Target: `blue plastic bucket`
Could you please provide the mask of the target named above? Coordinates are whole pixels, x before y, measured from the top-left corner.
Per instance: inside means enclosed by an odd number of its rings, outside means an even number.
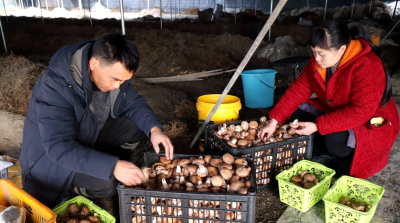
[[[272,106],[274,101],[275,78],[276,70],[270,69],[256,69],[252,70],[243,71],[241,74],[244,92],[245,106],[249,108],[267,108]]]

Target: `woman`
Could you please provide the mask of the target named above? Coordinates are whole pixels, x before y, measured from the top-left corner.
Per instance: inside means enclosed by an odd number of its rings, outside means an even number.
[[[277,125],[282,123],[290,118],[299,120],[300,130],[295,130],[296,134],[307,135],[315,133],[313,155],[320,155],[326,153],[331,154],[344,163],[351,176],[362,178],[367,178],[375,174],[386,166],[391,148],[399,133],[399,118],[397,109],[394,101],[391,97],[392,93],[390,76],[386,70],[379,48],[372,44],[367,33],[357,24],[347,25],[338,21],[330,20],[322,23],[311,35],[311,48],[314,54],[300,76],[291,86],[271,111],[269,116],[271,120],[258,134],[259,138],[271,137]],[[371,125],[370,120],[374,117],[381,117],[385,120],[382,125]],[[314,92],[317,97],[312,99],[309,98]]]

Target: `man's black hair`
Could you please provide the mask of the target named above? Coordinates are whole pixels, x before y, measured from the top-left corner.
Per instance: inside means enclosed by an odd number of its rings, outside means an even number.
[[[118,62],[124,65],[127,70],[132,73],[136,71],[138,67],[140,58],[138,49],[134,43],[127,36],[118,34],[114,34],[103,36],[97,39],[94,43],[92,50],[92,57],[98,58],[103,64],[108,65],[114,64]]]

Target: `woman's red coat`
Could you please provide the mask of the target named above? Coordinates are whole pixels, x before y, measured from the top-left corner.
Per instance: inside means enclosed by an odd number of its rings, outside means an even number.
[[[391,149],[399,133],[399,115],[393,98],[391,98],[387,105],[382,108],[380,106],[381,99],[386,86],[386,76],[381,61],[375,54],[371,52],[371,48],[365,40],[359,39],[364,46],[364,50],[347,63],[339,67],[326,85],[319,72],[316,70],[314,57],[311,57],[310,61],[296,81],[290,87],[271,111],[269,117],[276,119],[280,123],[285,122],[301,103],[307,102],[326,114],[316,118],[316,122],[319,133],[323,135],[346,130],[353,129],[356,139],[356,146],[350,172],[351,176],[362,178],[366,179],[383,169],[387,164]],[[379,127],[375,127],[368,122],[374,117],[383,117],[385,120],[385,124]],[[309,98],[314,92],[317,97],[312,99]]]

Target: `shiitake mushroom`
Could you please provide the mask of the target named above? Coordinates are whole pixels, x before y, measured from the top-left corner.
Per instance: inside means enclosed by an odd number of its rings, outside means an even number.
[[[80,211],[79,215],[86,217],[85,218],[90,215],[90,211],[88,207],[87,206],[83,204],[81,207],[81,213]]]
[[[79,219],[75,218],[71,218],[66,222],[69,223],[78,223],[81,221]]]
[[[77,216],[80,212],[80,208],[79,205],[76,204],[76,203],[73,203],[69,204],[67,208],[67,212],[68,216],[73,217]]]

